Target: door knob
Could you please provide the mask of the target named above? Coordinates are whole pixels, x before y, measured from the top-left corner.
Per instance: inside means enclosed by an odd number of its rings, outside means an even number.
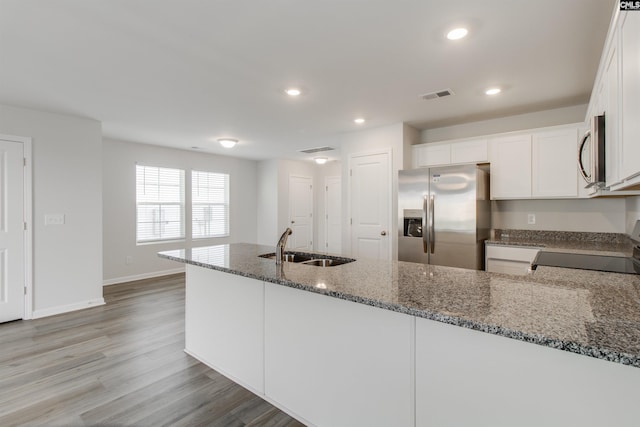
[[[381,231],[380,235],[381,233],[381,236],[386,236],[386,231]]]
[[[296,222],[293,220],[292,219],[291,224],[294,224]]]

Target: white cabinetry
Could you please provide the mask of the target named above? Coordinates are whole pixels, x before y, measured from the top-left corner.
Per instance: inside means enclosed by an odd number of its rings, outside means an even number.
[[[640,418],[640,407],[637,403],[637,391],[640,378],[640,369],[490,334],[420,318],[416,322],[416,427],[447,426],[509,426],[528,427],[551,426],[637,426]],[[496,288],[504,289],[501,295],[508,299],[510,290],[517,294],[517,285],[496,277]],[[542,286],[541,292],[554,290]]]
[[[454,164],[477,163],[482,163],[487,162],[487,139],[473,139],[460,141],[441,143],[432,143],[416,145],[413,146],[413,166],[417,168],[420,167],[428,167]]]
[[[190,265],[186,265],[186,289],[185,348],[187,352],[218,371],[260,394],[264,392],[264,343],[263,339],[264,325],[263,283],[256,280]]]
[[[542,129],[520,134],[512,134],[494,137],[489,140],[491,171],[491,199],[560,198],[578,198],[578,174],[576,165],[578,138],[578,125]]]
[[[417,167],[428,167],[442,165],[447,165],[451,163],[451,159],[450,144],[423,144],[425,145],[416,146],[414,149],[417,156]]]
[[[493,138],[490,141],[490,154],[489,158],[491,165],[491,199],[502,198],[531,198],[531,135],[526,134],[524,135],[512,135]]]
[[[470,140],[451,143],[451,164],[474,163],[480,163],[488,161],[487,139],[478,139],[476,140]]]
[[[275,402],[285,402],[288,410],[301,415],[314,426],[413,426],[413,364],[411,355],[415,320],[410,316],[278,285],[265,283],[265,394]]]
[[[531,264],[540,249],[532,247],[493,245],[487,244],[485,249],[486,263],[486,272],[511,274],[516,275],[524,275],[528,273]]]
[[[640,12],[623,12],[620,17],[621,23],[619,29],[621,52],[621,74],[620,86],[621,108],[621,176],[629,181],[623,187],[640,183],[640,178],[634,179],[636,175],[640,174]]]
[[[535,198],[548,198],[563,197],[567,198],[578,197],[578,178],[575,165],[578,128],[564,129],[534,133],[532,137],[532,184],[531,195]]]
[[[598,110],[595,115],[605,114],[605,176],[606,185],[610,186],[619,182],[621,177],[620,137],[619,90],[619,74],[618,57],[617,34],[616,33],[605,58],[606,63],[604,71],[603,84],[604,88],[600,96],[604,98],[603,107]]]

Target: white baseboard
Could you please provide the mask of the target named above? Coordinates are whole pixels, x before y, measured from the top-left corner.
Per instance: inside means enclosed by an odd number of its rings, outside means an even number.
[[[103,298],[94,299],[77,303],[43,309],[39,310],[34,310],[32,314],[31,319],[41,318],[55,315],[84,309],[98,306],[106,304]]]
[[[103,286],[105,286],[146,279],[151,278],[159,277],[173,274],[184,273],[186,268],[181,267],[175,269],[159,271],[134,275],[115,278],[103,280]]]

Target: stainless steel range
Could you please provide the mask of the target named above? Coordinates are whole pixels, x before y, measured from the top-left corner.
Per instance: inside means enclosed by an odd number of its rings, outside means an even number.
[[[630,237],[634,243],[633,254],[631,257],[624,257],[596,255],[539,251],[530,268],[534,270],[539,266],[546,266],[568,268],[600,271],[629,274],[640,274],[640,220],[638,220]]]

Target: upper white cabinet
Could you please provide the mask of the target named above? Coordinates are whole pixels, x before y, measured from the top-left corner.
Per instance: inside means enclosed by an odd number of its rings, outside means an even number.
[[[488,158],[487,153],[487,139],[474,139],[469,140],[450,142],[421,144],[413,146],[413,166],[417,168],[420,167],[428,167],[454,164],[473,163],[482,163],[487,162]]]
[[[490,154],[489,158],[491,165],[490,174],[491,186],[490,191],[492,199],[499,198],[531,198],[531,134],[525,134],[523,135],[512,135],[493,138],[490,141]]]
[[[491,138],[489,142],[491,170],[491,199],[556,198],[578,198],[578,179],[576,163],[578,136],[578,125],[566,126],[533,131],[529,133],[513,134]]]
[[[620,134],[621,140],[621,176],[626,179],[634,181],[627,183],[624,187],[634,184],[640,183],[640,179],[632,179],[640,173],[640,12],[621,12],[619,38],[620,36],[621,55],[620,59],[621,65],[620,95],[621,101],[621,130]]]
[[[576,150],[578,134],[577,128],[573,128],[534,133],[532,137],[532,180],[531,195],[535,198],[549,198],[564,197],[569,198],[578,196],[578,178],[575,165],[576,161]]]
[[[468,163],[480,163],[488,161],[487,139],[478,139],[476,140],[472,140],[456,142],[451,143],[451,164]]]
[[[595,115],[605,114],[605,162],[606,184],[613,194],[636,194],[627,191],[640,189],[640,14],[636,12],[628,12],[616,10],[601,59],[600,69],[595,83],[587,114],[587,122]]]
[[[423,144],[419,146],[414,146],[414,159],[417,158],[417,167],[427,167],[451,164],[451,153],[449,144]]]

